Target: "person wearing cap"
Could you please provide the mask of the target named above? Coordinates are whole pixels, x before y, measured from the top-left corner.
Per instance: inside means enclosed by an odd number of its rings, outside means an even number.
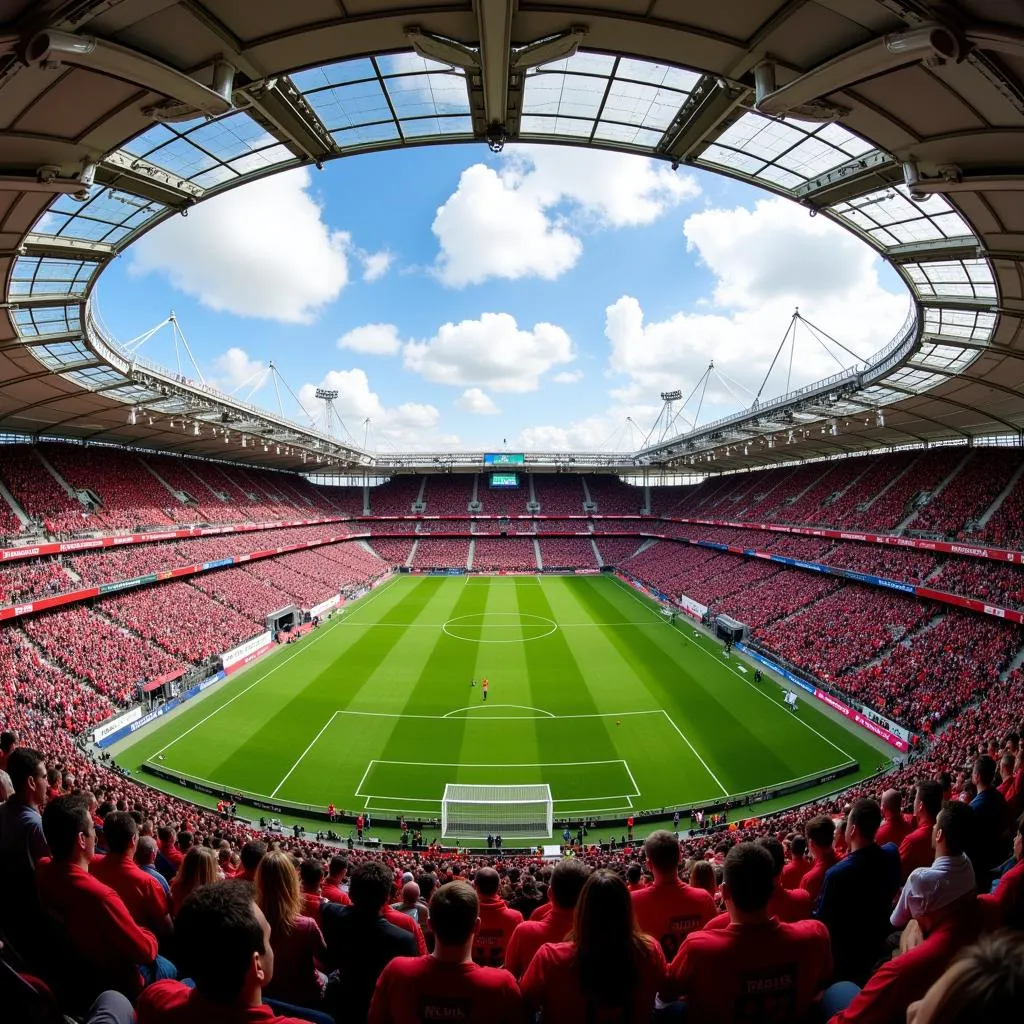
[[[973,867],[965,852],[974,822],[973,812],[962,802],[947,803],[939,814],[934,828],[935,858],[932,866],[911,871],[891,918],[894,927],[904,929],[900,954],[879,966],[859,993],[854,986],[836,985],[827,991],[822,1004],[827,1013],[834,1013],[829,1024],[879,1024],[903,1018],[907,1005],[922,997],[945,970],[958,951],[976,939],[982,927],[982,915],[977,899]]]

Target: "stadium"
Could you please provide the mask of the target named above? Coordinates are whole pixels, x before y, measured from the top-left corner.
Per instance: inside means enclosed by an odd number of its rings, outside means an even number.
[[[214,0],[18,0],[2,5],[0,411],[0,1015],[21,1021],[503,1021],[903,1021],[964,1023],[1024,1011],[1024,21],[1007,3],[781,0],[702,5],[656,0],[293,0],[288,4]],[[608,303],[603,324],[577,309],[593,294]],[[340,194],[351,223],[324,220]],[[662,225],[689,202],[683,233]],[[156,294],[179,308],[157,325]],[[343,335],[324,324],[349,302]]]

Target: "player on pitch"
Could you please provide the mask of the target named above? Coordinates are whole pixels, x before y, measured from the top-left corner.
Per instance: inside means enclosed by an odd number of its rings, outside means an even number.
[[[487,678],[483,677],[481,681],[482,697],[483,702],[487,702],[489,687],[489,682]]]

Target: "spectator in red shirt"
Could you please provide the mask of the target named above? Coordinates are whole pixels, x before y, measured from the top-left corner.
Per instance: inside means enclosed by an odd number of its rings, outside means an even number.
[[[1005,870],[994,884],[991,893],[981,895],[979,899],[986,921],[987,928],[995,929],[1009,927],[1024,930],[1024,814],[1018,819],[1013,844],[1013,855],[1010,866]]]
[[[907,1024],[972,1024],[976,1021],[1007,1021],[1020,1018],[1024,1012],[1024,942],[1019,935],[1005,932],[992,937],[984,937],[975,945],[964,950],[959,957],[931,987],[922,999],[908,1006],[906,1016]]]
[[[457,1020],[465,1024],[519,1024],[523,1019],[522,999],[515,981],[507,971],[479,965],[470,956],[480,925],[478,893],[465,882],[454,881],[440,887],[430,899],[430,921],[435,940],[434,952],[414,958],[395,958],[385,967],[376,985],[369,1012],[369,1024],[419,1024],[423,1021]]]
[[[243,845],[240,852],[241,872],[236,876],[239,880],[254,883],[258,866],[260,862],[267,852],[267,844],[257,840],[250,840]]]
[[[769,906],[770,913],[776,916],[782,921],[791,922],[805,919],[810,916],[814,903],[805,889],[785,889],[782,884],[782,875],[785,865],[785,852],[782,844],[776,837],[761,837],[758,841],[772,856],[775,867],[775,886]]]
[[[327,878],[322,888],[322,894],[330,902],[346,905],[351,903],[347,891],[346,877],[348,870],[348,861],[344,856],[334,855],[330,860]]]
[[[134,859],[139,841],[138,826],[131,814],[120,811],[112,811],[105,816],[103,830],[108,852],[104,857],[93,860],[89,867],[90,874],[119,894],[136,924],[154,933],[160,941],[165,941],[173,931],[169,911],[169,899],[162,886],[136,864]]]
[[[627,887],[631,893],[645,888],[647,883],[643,876],[643,870],[640,864],[633,863],[628,866],[626,873]]]
[[[317,858],[306,858],[301,862],[299,870],[299,877],[303,907],[302,913],[313,920],[319,927],[321,906],[326,901],[322,895],[321,888],[323,881],[323,863]]]
[[[801,883],[805,874],[811,869],[812,865],[806,856],[807,850],[807,841],[805,837],[795,833],[789,837],[787,844],[788,859],[782,871],[781,880],[782,887],[787,890],[799,889],[803,888]]]
[[[668,830],[657,830],[649,835],[643,846],[648,868],[654,880],[652,885],[632,893],[632,903],[639,929],[659,942],[667,961],[673,957],[684,939],[690,932],[701,928],[716,915],[717,910],[713,898],[704,891],[686,884],[679,879],[678,871],[681,855],[678,839]]]
[[[183,853],[177,848],[173,831],[168,826],[159,826],[157,830],[157,839],[158,853],[156,865],[158,870],[170,881],[176,873],[183,859]]]
[[[558,1022],[590,1021],[623,1024],[645,1024],[651,1020],[656,996],[665,982],[666,963],[659,942],[640,931],[635,918],[631,896],[622,879],[609,869],[599,869],[590,875],[580,894],[570,941],[544,944],[532,959],[521,981],[521,989],[529,1010],[539,1011],[542,1019]]]
[[[150,976],[174,977],[173,966],[157,957],[158,944],[155,935],[137,925],[116,892],[90,875],[88,869],[95,850],[95,828],[90,815],[87,798],[80,793],[59,798],[48,805],[43,816],[43,829],[54,859],[40,863],[37,874],[42,906],[60,923],[59,951],[63,947],[64,956],[55,950],[59,982],[67,982],[67,990],[79,999],[92,997],[108,987],[134,998],[144,987],[140,967],[148,967]]]
[[[813,859],[812,865],[803,877],[802,885],[814,901],[819,895],[825,874],[838,860],[833,844],[835,824],[832,818],[826,815],[820,815],[813,818],[807,823],[806,830],[809,848]]]
[[[682,995],[688,1004],[688,1016],[705,1024],[725,1024],[740,1020],[774,1020],[798,1023],[809,1020],[815,1000],[831,979],[832,963],[828,931],[819,921],[781,922],[771,916],[768,906],[775,886],[775,865],[770,852],[754,843],[739,843],[726,856],[722,891],[732,922],[727,929],[698,931],[688,936],[669,968],[668,993]]]
[[[316,961],[326,962],[327,952],[319,924],[304,913],[306,909],[295,869],[289,855],[279,851],[271,851],[262,859],[256,872],[255,901],[269,923],[275,963],[274,979],[263,986],[268,997],[299,1006],[316,1008],[321,1003],[326,979],[316,968]]]
[[[502,967],[505,959],[505,951],[513,932],[523,921],[523,915],[518,911],[510,909],[499,895],[500,877],[495,868],[483,867],[476,872],[474,882],[479,901],[480,924],[474,936],[472,954],[474,962],[482,966]]]
[[[274,974],[274,957],[269,923],[253,900],[251,887],[240,880],[198,887],[183,904],[177,922],[177,931],[184,957],[183,968],[196,985],[190,988],[176,981],[161,981],[149,987],[139,999],[137,1008],[138,1024],[304,1024],[297,1018],[280,1016],[263,1003],[262,988],[271,982]]]
[[[884,791],[881,800],[882,822],[877,832],[875,841],[880,845],[893,842],[898,848],[913,828],[913,820],[905,817],[902,811],[902,795],[895,788]]]
[[[545,943],[566,941],[572,929],[575,910],[581,892],[590,872],[589,867],[575,859],[559,861],[551,873],[550,890],[552,910],[547,917],[541,920],[528,920],[517,926],[509,942],[505,956],[505,969],[511,972],[517,979],[521,978],[535,954]]]
[[[934,857],[933,840],[933,832],[935,823],[943,802],[942,784],[935,780],[927,780],[918,784],[914,802],[914,812],[916,827],[905,836],[899,847],[902,882],[905,882],[910,873],[917,868],[930,866]]]

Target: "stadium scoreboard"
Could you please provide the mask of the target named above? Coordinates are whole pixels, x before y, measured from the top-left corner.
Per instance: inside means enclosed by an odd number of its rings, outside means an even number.
[[[518,488],[519,484],[519,475],[516,473],[492,473],[490,476],[490,482],[489,486],[493,489],[508,488]]]
[[[525,454],[519,453],[488,453],[484,455],[484,466],[521,466],[525,465]]]

